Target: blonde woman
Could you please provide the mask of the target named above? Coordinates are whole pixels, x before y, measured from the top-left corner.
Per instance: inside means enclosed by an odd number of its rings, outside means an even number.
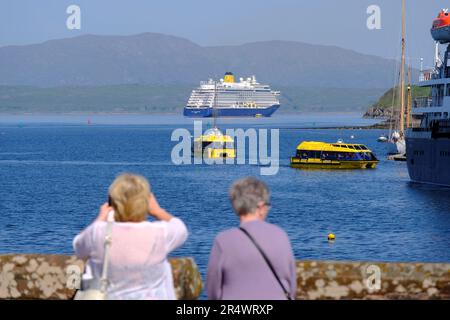
[[[176,299],[170,265],[167,260],[168,254],[186,241],[188,233],[184,223],[160,207],[155,196],[151,193],[149,184],[146,179],[137,175],[125,174],[118,177],[109,188],[110,203],[103,204],[100,208],[98,218],[74,239],[73,246],[77,257],[88,259],[86,271],[83,277],[84,290],[88,287],[98,287],[101,275],[104,255],[104,244],[107,224],[106,220],[109,212],[114,209],[114,223],[112,229],[112,243],[109,256],[108,285],[107,293],[108,299]],[[149,215],[158,220],[154,222],[146,221]]]

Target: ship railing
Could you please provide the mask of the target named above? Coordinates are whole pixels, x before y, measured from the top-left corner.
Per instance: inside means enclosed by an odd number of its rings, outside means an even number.
[[[432,107],[433,105],[433,101],[431,97],[427,96],[425,97],[418,97],[414,99],[413,104],[413,108],[425,108]]]
[[[411,128],[413,132],[432,132],[433,136],[436,137],[442,136],[440,137],[446,137],[450,135],[450,120],[445,120],[443,121],[436,121],[425,127],[421,125],[415,126]]]

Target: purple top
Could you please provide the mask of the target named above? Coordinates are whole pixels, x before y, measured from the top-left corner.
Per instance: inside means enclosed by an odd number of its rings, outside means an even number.
[[[260,253],[248,237],[238,228],[233,228],[220,233],[216,238],[212,250],[209,261],[206,279],[206,287],[208,298],[215,300],[282,300],[286,298],[281,287]],[[289,239],[286,233],[279,227],[263,221],[250,221],[240,225],[247,230],[263,250],[273,266],[282,283],[293,299],[296,295],[296,274],[295,261]]]

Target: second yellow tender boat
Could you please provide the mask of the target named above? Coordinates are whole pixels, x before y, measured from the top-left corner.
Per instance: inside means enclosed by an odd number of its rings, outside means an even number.
[[[305,141],[298,145],[296,155],[291,158],[291,166],[295,168],[338,169],[358,169],[375,168],[379,161],[372,152],[365,145],[359,144],[333,143],[329,143],[309,141]]]

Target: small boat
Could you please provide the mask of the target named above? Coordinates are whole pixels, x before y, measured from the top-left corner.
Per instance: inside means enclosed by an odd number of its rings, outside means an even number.
[[[217,108],[216,110],[217,87],[214,83],[213,100],[212,106],[213,122],[213,127],[205,132],[204,134],[198,137],[194,138],[192,145],[192,154],[194,157],[214,159],[227,158],[236,158],[236,155],[234,143],[234,139],[228,135],[224,135],[220,130],[217,125]]]
[[[434,40],[442,44],[444,44],[450,42],[450,16],[448,10],[449,9],[445,9],[441,10],[437,18],[433,20],[433,22],[431,30],[431,34]]]
[[[224,158],[235,158],[236,154],[234,146],[234,139],[228,135],[224,135],[216,126],[214,128],[207,130],[204,135],[195,138],[192,147],[193,155],[196,157],[200,157],[213,159]]]
[[[378,142],[382,142],[385,143],[383,142],[388,142],[389,140],[389,139],[386,135],[382,135],[377,139]]]
[[[296,155],[291,158],[291,167],[305,169],[311,168],[316,169],[374,169],[379,162],[375,155],[365,145],[359,144],[331,143],[307,141],[299,144],[297,147]]]
[[[406,156],[406,154],[393,154],[388,156],[388,160],[391,160],[399,162],[403,162],[407,161]]]

